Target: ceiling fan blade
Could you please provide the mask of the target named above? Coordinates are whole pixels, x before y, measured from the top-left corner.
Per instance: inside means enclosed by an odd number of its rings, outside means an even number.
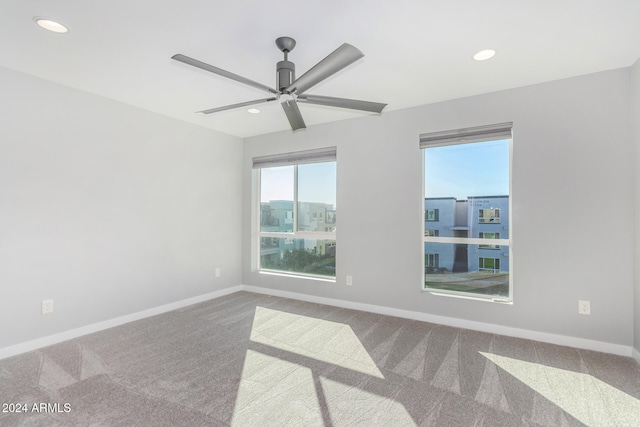
[[[250,86],[265,91],[276,94],[279,92],[274,89],[262,84],[246,78],[230,72],[200,61],[181,54],[177,54],[171,57],[177,61],[205,70]]]
[[[282,106],[293,131],[295,131],[299,129],[306,128],[303,118],[295,100],[288,100],[281,103]]]
[[[299,95],[323,80],[327,78],[351,64],[364,56],[362,52],[350,44],[345,43],[318,63],[297,79],[288,87],[283,91],[286,93],[291,93],[295,92]]]
[[[215,108],[199,111],[197,113],[209,114],[236,108],[262,103],[265,102],[274,101],[277,99],[274,97],[270,98],[262,99],[257,100],[244,102]]]
[[[342,98],[314,95],[301,95],[296,99],[299,101],[311,104],[323,105],[328,106],[359,110],[377,113],[381,113],[387,104],[365,101]]]

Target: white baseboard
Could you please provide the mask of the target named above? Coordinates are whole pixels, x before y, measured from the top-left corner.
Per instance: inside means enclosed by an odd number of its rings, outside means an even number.
[[[526,339],[554,344],[630,357],[632,356],[632,347],[581,338],[534,331],[523,329],[444,316],[374,305],[313,296],[297,293],[252,286],[242,285],[241,288],[246,291],[334,306],[421,321],[454,327]],[[633,357],[640,363],[640,354],[634,349]]]
[[[625,356],[632,357],[640,364],[640,353],[633,347],[580,338],[540,332],[492,324],[387,307],[322,297],[318,297],[304,294],[245,285],[236,286],[179,301],[93,324],[0,349],[0,360],[76,338],[85,335],[174,310],[205,301],[218,298],[240,291],[245,291],[274,296],[363,311],[420,321],[526,339]]]
[[[156,315],[227,295],[243,290],[241,285],[221,290],[178,301],[138,312],[107,320],[48,336],[36,339],[0,349],[0,360],[20,354],[52,345],[85,335]]]

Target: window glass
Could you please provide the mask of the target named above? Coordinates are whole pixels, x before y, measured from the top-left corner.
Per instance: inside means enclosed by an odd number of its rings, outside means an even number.
[[[260,182],[259,230],[258,269],[264,270],[294,273],[313,276],[335,277],[336,229],[336,160],[280,166],[264,165],[258,169]]]
[[[278,238],[265,238],[261,238],[260,263],[262,269],[292,272],[312,275],[331,276],[335,276],[335,261],[336,247],[335,240],[294,239]]]
[[[297,223],[298,231],[325,231],[328,227],[330,231],[335,231],[336,225],[336,162],[324,162],[299,165],[297,172],[298,186],[297,211],[298,219]]]
[[[508,262],[508,258],[501,255],[493,257],[478,257],[478,245],[472,245],[441,243],[425,243],[425,287],[440,291],[450,291],[470,293],[480,296],[494,296],[509,297],[509,277],[508,266],[503,263]],[[508,254],[508,246],[500,248]]]
[[[500,140],[431,147],[424,149],[425,197],[454,197],[458,200],[464,200],[470,196],[509,195],[509,140]]]
[[[260,231],[283,232],[289,232],[293,231],[293,211],[294,189],[294,166],[284,166],[278,167],[264,168],[260,170]]]
[[[510,297],[510,235],[509,231],[510,193],[510,139],[474,142],[469,140],[456,144],[423,147],[424,163],[424,243],[425,289],[462,294],[467,293],[484,297]]]

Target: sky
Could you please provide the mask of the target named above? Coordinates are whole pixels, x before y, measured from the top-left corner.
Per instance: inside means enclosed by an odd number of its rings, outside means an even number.
[[[509,140],[502,140],[465,144],[461,144],[428,148],[424,150],[425,160],[425,197],[454,197],[459,200],[466,200],[468,196],[482,196],[509,195]]]
[[[424,150],[425,162],[425,197],[454,197],[459,200],[466,200],[468,196],[484,196],[509,195],[509,140],[502,140],[428,148]],[[326,203],[336,206],[336,162],[330,162],[298,165],[298,181],[299,201]],[[294,166],[284,166],[261,169],[261,202],[273,200],[293,200],[294,184]]]
[[[298,200],[301,202],[314,202],[330,204],[336,207],[336,162],[324,162],[322,163],[303,164],[298,166]],[[294,166],[283,166],[279,167],[265,168],[261,169],[261,202],[267,202],[271,200],[293,200],[294,184],[293,186]]]

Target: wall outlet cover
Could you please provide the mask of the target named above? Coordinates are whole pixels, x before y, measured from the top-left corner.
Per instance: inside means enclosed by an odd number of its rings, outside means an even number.
[[[581,314],[586,315],[590,315],[590,301],[586,300],[579,300],[578,305],[579,305],[578,309],[578,313]]]
[[[54,303],[52,299],[48,299],[50,300],[42,300],[42,307],[41,305],[43,315],[52,313],[54,308]]]

